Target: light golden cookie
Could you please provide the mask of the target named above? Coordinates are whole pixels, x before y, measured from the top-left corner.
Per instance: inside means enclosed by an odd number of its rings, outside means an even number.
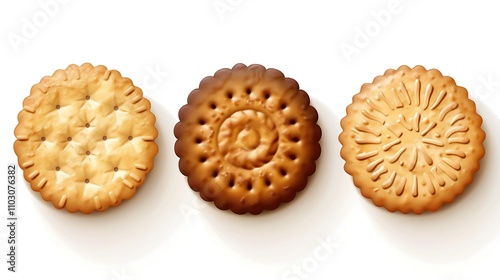
[[[175,152],[180,157],[179,165],[180,171],[187,176],[190,187],[206,201],[213,201],[219,209],[231,209],[234,213],[241,214],[247,213],[258,214],[265,210],[274,210],[283,202],[290,202],[298,192],[305,188],[309,176],[315,172],[315,161],[320,155],[320,144],[321,130],[317,124],[318,114],[312,106],[306,92],[300,89],[298,83],[290,78],[285,78],[281,72],[275,69],[267,69],[260,65],[249,65],[237,64],[231,69],[221,69],[212,77],[207,77],[201,81],[199,88],[192,91],[188,98],[188,103],[179,110],[179,122],[175,127],[174,132],[176,137]]]
[[[482,119],[476,112],[475,103],[468,98],[467,89],[457,86],[452,77],[444,77],[437,69],[427,70],[421,65],[411,69],[405,65],[396,70],[387,70],[383,76],[376,77],[372,83],[363,85],[360,92],[354,96],[352,104],[347,107],[347,115],[340,121],[343,131],[339,137],[342,146],[341,155],[345,162],[344,170],[353,177],[354,183],[365,197],[371,199],[375,205],[385,207],[388,211],[413,212],[419,214],[425,211],[436,211],[445,203],[450,203],[472,182],[474,174],[480,167],[479,162],[485,153],[483,145],[485,134],[481,128]]]
[[[30,184],[33,190],[39,192],[44,200],[51,201],[56,208],[64,208],[70,212],[80,211],[86,213],[105,210],[112,206],[117,206],[124,200],[132,197],[138,187],[144,183],[146,175],[153,169],[154,158],[158,151],[155,141],[158,134],[155,125],[156,118],[150,110],[150,103],[143,95],[141,89],[133,85],[130,79],[122,77],[118,71],[86,63],[81,66],[71,65],[65,70],[58,70],[51,76],[43,78],[40,83],[33,86],[30,94],[23,102],[23,109],[18,116],[19,123],[15,129],[16,140],[14,146],[20,167],[24,170],[24,177]]]

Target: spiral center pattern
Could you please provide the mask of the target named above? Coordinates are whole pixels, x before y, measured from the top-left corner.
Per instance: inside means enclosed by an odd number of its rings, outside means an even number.
[[[219,150],[226,161],[237,167],[250,170],[254,168],[260,167],[271,161],[277,150],[279,136],[274,123],[271,118],[262,112],[250,109],[237,111],[230,115],[221,125],[217,139]]]

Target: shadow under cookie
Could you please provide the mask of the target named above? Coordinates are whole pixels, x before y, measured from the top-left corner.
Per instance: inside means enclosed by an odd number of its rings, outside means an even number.
[[[207,221],[208,230],[217,237],[218,241],[238,254],[258,263],[282,265],[287,269],[296,262],[301,260],[318,245],[318,241],[332,235],[342,235],[339,231],[355,205],[348,202],[357,198],[347,186],[352,184],[350,177],[346,176],[342,168],[343,162],[339,155],[340,145],[337,140],[340,129],[336,115],[330,110],[326,104],[315,98],[311,98],[313,103],[320,114],[318,124],[329,129],[325,129],[321,140],[322,148],[322,155],[317,162],[318,166],[314,176],[310,177],[307,188],[298,194],[292,203],[283,204],[277,210],[264,212],[257,217],[249,214],[238,216],[226,211],[222,212],[211,204],[201,210],[199,215]],[[206,203],[199,198],[199,203]]]
[[[379,208],[373,209],[371,202],[367,200],[364,206],[366,212],[375,220],[374,224],[396,248],[411,256],[432,264],[439,264],[456,263],[469,258],[477,252],[483,249],[499,235],[500,229],[496,223],[500,218],[500,205],[497,198],[500,197],[494,155],[500,154],[500,149],[494,139],[500,138],[500,133],[496,126],[500,119],[486,104],[481,101],[475,100],[478,111],[483,117],[484,121],[482,126],[487,135],[484,143],[486,154],[480,163],[482,168],[475,174],[473,183],[452,203],[448,205],[444,205],[440,211],[435,213],[424,213],[420,215],[411,214],[391,213]]]
[[[54,211],[53,207],[47,203],[40,203],[38,215],[54,228],[53,232],[59,240],[63,240],[67,247],[86,258],[99,262],[120,265],[127,262],[136,260],[158,249],[163,243],[167,241],[176,228],[184,222],[179,214],[178,205],[180,194],[176,189],[182,182],[174,176],[178,173],[177,166],[177,160],[172,149],[167,148],[175,141],[170,132],[174,124],[174,118],[160,103],[151,98],[153,112],[161,117],[157,118],[159,152],[155,159],[155,172],[150,173],[146,184],[139,188],[134,199],[126,201],[120,206],[101,213],[95,213],[90,216],[79,213],[68,213],[64,211]],[[34,199],[42,201],[40,197],[33,193]]]

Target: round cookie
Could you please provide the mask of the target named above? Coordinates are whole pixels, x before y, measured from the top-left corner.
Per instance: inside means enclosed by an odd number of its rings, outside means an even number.
[[[372,83],[363,85],[359,93],[353,97],[353,102],[346,108],[347,115],[341,120],[342,132],[339,137],[342,146],[341,155],[345,162],[344,170],[353,177],[354,184],[359,188],[363,196],[372,200],[375,205],[385,207],[388,211],[412,212],[419,214],[425,211],[437,211],[443,204],[452,202],[472,181],[474,174],[480,167],[479,162],[485,153],[483,145],[485,134],[481,128],[482,119],[476,112],[475,103],[468,98],[467,90],[457,85],[451,77],[444,76],[436,69],[427,70],[420,65],[412,69],[407,66],[402,66],[396,70],[387,70],[383,76],[376,77]]]
[[[24,176],[34,191],[39,192],[44,200],[51,201],[56,208],[64,208],[70,212],[90,213],[94,211],[104,211],[110,207],[119,205],[123,200],[131,198],[135,193],[137,188],[144,183],[146,175],[153,169],[154,158],[159,150],[155,141],[158,133],[155,127],[156,116],[150,111],[150,103],[143,95],[142,90],[132,84],[130,79],[122,77],[118,71],[86,63],[81,66],[71,65],[65,70],[58,70],[51,76],[46,77],[32,87],[30,95],[24,99],[23,109],[18,116],[19,123],[15,129],[16,140],[14,146],[20,167],[24,170]]]
[[[315,161],[320,155],[321,128],[317,125],[318,113],[310,104],[309,96],[299,86],[295,80],[284,77],[283,73],[275,69],[267,69],[260,65],[249,65],[237,64],[231,69],[221,69],[212,77],[206,77],[200,83],[199,88],[192,91],[188,98],[188,103],[179,110],[179,121],[173,130],[176,137],[175,152],[179,158],[179,169],[188,179],[188,183],[193,190],[198,192],[205,201],[213,201],[218,208],[224,210],[229,209],[238,214],[248,213],[258,214],[265,210],[275,210],[281,203],[293,200],[297,192],[305,188],[309,176],[315,172]]]

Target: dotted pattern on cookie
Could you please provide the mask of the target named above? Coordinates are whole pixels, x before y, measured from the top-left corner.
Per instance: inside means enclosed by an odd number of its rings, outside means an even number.
[[[122,200],[131,198],[136,193],[136,188],[144,183],[145,177],[153,168],[153,160],[158,150],[155,140],[158,134],[154,126],[156,119],[150,111],[150,103],[143,95],[141,89],[135,87],[130,79],[122,77],[118,71],[86,63],[81,66],[71,65],[65,70],[57,70],[53,76],[43,78],[40,83],[33,86],[30,95],[23,101],[23,109],[18,116],[19,123],[15,130],[16,141],[14,147],[21,167],[24,171],[24,175],[33,190],[41,193],[43,199],[50,201],[58,208],[65,208],[71,212],[91,213],[96,210],[103,211],[112,206],[120,204]]]
[[[450,203],[472,180],[473,175],[479,168],[479,161],[484,155],[483,143],[485,135],[481,128],[482,119],[475,111],[475,105],[468,97],[465,88],[457,86],[452,78],[443,76],[435,69],[427,71],[421,65],[411,69],[405,65],[397,70],[388,70],[383,76],[375,78],[373,83],[363,85],[359,94],[355,95],[352,103],[347,109],[347,115],[341,122],[343,131],[339,138],[343,146],[341,154],[346,161],[345,170],[353,176],[355,185],[359,187],[363,195],[373,200],[376,205],[383,206],[392,211],[421,213],[426,210],[437,211],[443,203]]]
[[[321,131],[317,123],[318,116],[316,110],[311,106],[308,95],[300,89],[296,81],[286,77],[277,69],[267,69],[260,65],[249,65],[237,64],[231,69],[222,69],[216,72],[214,76],[203,79],[199,87],[190,93],[187,104],[179,110],[179,122],[175,127],[174,132],[177,139],[174,150],[179,157],[179,170],[187,176],[190,187],[206,201],[213,201],[217,207],[224,210],[229,209],[238,214],[250,213],[258,214],[265,210],[275,210],[282,202],[290,202],[298,192],[306,187],[308,177],[315,172],[315,161],[319,156]]]

